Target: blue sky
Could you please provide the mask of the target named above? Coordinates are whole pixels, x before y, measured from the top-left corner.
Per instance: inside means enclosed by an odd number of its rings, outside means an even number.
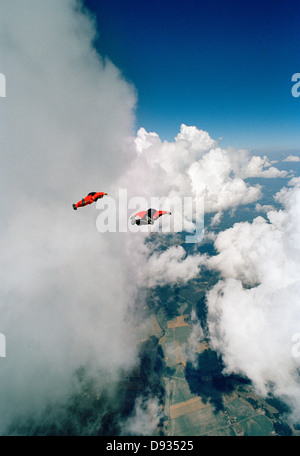
[[[96,14],[99,34],[96,45],[100,54],[109,58],[121,71],[125,78],[135,86],[137,92],[136,129],[142,127],[158,133],[162,139],[173,140],[183,123],[205,130],[215,139],[222,137],[222,146],[244,147],[251,150],[300,149],[300,98],[294,98],[291,93],[293,74],[300,72],[300,51],[299,40],[300,0],[242,0],[187,0],[183,1],[157,0],[85,0],[85,5]]]

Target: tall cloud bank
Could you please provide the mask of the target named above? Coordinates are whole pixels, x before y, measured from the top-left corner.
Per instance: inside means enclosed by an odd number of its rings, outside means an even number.
[[[286,177],[287,173],[272,166],[267,157],[253,156],[245,149],[222,149],[218,143],[210,137],[208,133],[195,127],[182,124],[179,133],[176,137],[174,142],[162,141],[155,132],[148,133],[143,127],[139,130],[135,139],[136,155],[129,172],[126,176],[126,180],[131,182],[130,188],[132,195],[136,194],[150,198],[150,196],[163,196],[172,201],[175,208],[173,220],[175,229],[182,226],[180,222],[176,217],[176,213],[181,213],[176,199],[189,197],[194,201],[203,200],[205,213],[215,212],[221,215],[226,209],[234,209],[240,205],[244,205],[257,201],[262,195],[260,185],[251,185],[245,181],[248,177]],[[186,228],[190,231],[196,227],[189,224],[195,215],[195,211],[187,209],[188,214],[185,218]]]
[[[268,221],[259,216],[251,223],[239,223],[218,235],[215,245],[219,253],[208,260],[208,266],[219,271],[223,277],[209,292],[207,298],[209,331],[212,345],[223,356],[226,366],[226,371],[243,374],[250,378],[259,392],[264,395],[271,392],[287,401],[294,412],[294,417],[299,421],[300,400],[299,361],[295,344],[300,325],[299,312],[299,304],[300,282],[299,278],[300,262],[300,192],[299,181],[295,180],[291,188],[284,188],[276,195],[276,199],[283,205],[283,210],[267,212]]]
[[[96,31],[92,19],[82,12],[80,3],[72,0],[61,1],[17,0],[3,4],[0,18],[1,70],[7,78],[7,97],[1,100],[1,162],[6,165],[1,167],[1,238],[0,331],[6,337],[6,358],[0,358],[0,432],[5,433],[9,424],[18,416],[39,416],[47,404],[65,400],[72,392],[75,381],[73,375],[80,366],[87,366],[96,374],[101,387],[106,388],[118,379],[120,371],[134,365],[136,359],[137,327],[130,317],[136,288],[128,273],[128,260],[123,237],[108,238],[97,232],[94,217],[91,211],[74,212],[71,205],[91,191],[111,191],[116,181],[130,162],[130,151],[125,152],[127,138],[132,135],[135,101],[135,91],[122,77],[118,69],[108,60],[102,61],[92,46]]]

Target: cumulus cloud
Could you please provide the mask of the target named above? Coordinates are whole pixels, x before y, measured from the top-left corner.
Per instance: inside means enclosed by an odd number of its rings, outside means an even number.
[[[300,177],[294,177],[288,181],[288,186],[293,187],[300,186]]]
[[[203,200],[205,212],[217,212],[216,224],[226,209],[234,209],[240,205],[245,205],[257,201],[261,196],[261,187],[257,185],[250,185],[245,179],[249,177],[285,177],[287,173],[272,166],[267,157],[253,156],[246,150],[222,149],[217,141],[211,138],[208,133],[195,127],[182,124],[178,134],[173,142],[162,141],[155,132],[148,133],[143,127],[139,130],[134,141],[135,149],[135,158],[128,173],[124,178],[126,182],[131,182],[130,189],[133,195],[140,195],[149,199],[153,196],[163,196],[171,200],[182,199],[188,197],[195,201]],[[185,215],[184,222],[191,232],[191,220],[195,218],[194,208],[189,220]],[[180,228],[180,222],[175,219],[181,208],[175,204],[174,217],[174,225]]]
[[[287,156],[283,161],[286,162],[298,162],[300,161],[300,157],[298,156],[292,155]]]
[[[151,254],[145,265],[140,275],[140,282],[149,287],[161,286],[168,284],[185,283],[199,275],[201,265],[204,265],[204,256],[195,254],[196,255],[187,255],[182,246],[173,246],[162,252],[157,253],[157,252]]]
[[[262,212],[266,213],[270,211],[275,210],[275,208],[271,205],[262,205],[259,203],[257,203],[255,207],[255,210],[258,212]]]
[[[260,195],[260,188],[257,186],[249,186],[242,178],[237,175],[233,175],[233,170],[231,165],[230,154],[219,148],[211,150],[203,156],[202,160],[193,163],[189,169],[188,173],[190,180],[193,194],[197,197],[204,196],[205,204],[205,208],[206,212],[219,212],[230,208],[234,208],[241,204],[248,204],[258,199]]]
[[[146,436],[153,435],[160,421],[164,415],[162,410],[156,398],[150,398],[144,401],[139,397],[136,401],[133,415],[123,424],[123,433],[126,435],[142,435]]]
[[[204,332],[201,323],[197,317],[196,312],[193,308],[192,310],[191,315],[191,333],[187,343],[187,346],[185,352],[186,356],[186,360],[190,362],[197,369],[198,357],[198,352],[199,340],[204,339]]]
[[[257,177],[272,178],[285,177],[288,175],[287,171],[282,170],[282,171],[271,165],[271,164],[266,156],[262,157],[258,156],[253,156],[245,165],[242,170],[242,174],[244,178],[249,177]]]
[[[298,371],[299,363],[292,353],[292,343],[293,335],[299,332],[299,302],[300,282],[299,277],[300,253],[300,185],[282,189],[275,197],[284,206],[281,210],[267,212],[268,221],[259,216],[251,223],[237,223],[231,228],[219,234],[215,242],[215,246],[219,253],[208,260],[208,266],[221,272],[223,279],[216,284],[207,295],[209,333],[213,347],[222,354],[226,367],[226,371],[244,374],[251,379],[260,394],[266,394],[270,391],[286,400],[295,410],[299,419],[300,396]]]

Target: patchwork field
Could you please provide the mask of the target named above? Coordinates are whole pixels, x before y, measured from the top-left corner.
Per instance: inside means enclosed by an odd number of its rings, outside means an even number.
[[[209,341],[204,338],[193,343],[193,354],[199,358],[193,360],[189,359],[189,348],[191,343],[192,325],[190,318],[190,312],[199,296],[200,285],[196,283],[178,294],[176,303],[177,315],[170,317],[163,307],[159,309],[153,317],[152,328],[163,350],[166,369],[164,377],[165,399],[163,434],[170,436],[198,436],[202,435],[225,436],[260,436],[277,435],[281,428],[290,430],[294,435],[299,434],[297,430],[282,426],[279,410],[254,392],[252,385],[244,379],[232,376],[224,376],[222,372],[223,366],[217,355],[209,346]]]

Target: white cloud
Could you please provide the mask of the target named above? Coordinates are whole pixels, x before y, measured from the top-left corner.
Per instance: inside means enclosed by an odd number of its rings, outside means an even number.
[[[217,147],[217,141],[213,140],[206,131],[200,130],[193,126],[187,126],[184,124],[181,125],[180,133],[176,136],[175,140],[178,144],[181,143],[184,147],[188,148],[191,152],[195,153],[195,159],[202,153],[206,152],[211,149]]]
[[[259,199],[261,195],[261,189],[259,185],[252,186],[244,180],[249,177],[285,177],[287,173],[272,166],[267,157],[251,156],[248,150],[222,149],[217,142],[210,137],[208,133],[195,127],[182,124],[180,130],[174,142],[162,141],[155,132],[147,133],[143,127],[139,130],[135,139],[136,157],[124,182],[131,182],[130,189],[132,195],[140,195],[149,198],[153,196],[162,196],[170,198],[181,197],[191,197],[195,199],[204,199],[205,211],[222,213],[225,209],[235,209],[238,205],[251,203]]]
[[[212,150],[205,154],[201,160],[193,163],[188,170],[188,175],[190,179],[193,194],[197,197],[204,197],[205,212],[220,212],[230,208],[234,208],[241,204],[248,204],[258,199],[260,195],[260,187],[256,186],[249,186],[241,177],[232,175],[232,169],[230,157],[227,151],[218,148]]]
[[[258,203],[257,203],[255,207],[255,210],[258,212],[262,212],[266,213],[270,211],[275,210],[274,206],[270,205],[262,205]]]
[[[300,157],[298,156],[292,155],[287,156],[283,161],[286,162],[298,162],[300,161]]]
[[[258,177],[271,178],[286,177],[288,173],[285,170],[281,171],[275,167],[271,166],[271,164],[266,156],[262,157],[258,156],[253,156],[244,168],[242,174],[244,178],[249,177]]]
[[[194,278],[199,274],[201,265],[204,263],[204,256],[200,255],[187,255],[183,247],[179,246],[177,247],[173,246],[162,252],[152,254],[149,258],[140,274],[140,283],[150,287],[161,286],[168,284],[184,283]]]
[[[223,214],[223,212],[221,211],[219,212],[217,212],[212,218],[210,224],[212,227],[215,226],[217,226],[221,221]]]
[[[123,235],[105,236],[96,231],[96,207],[91,207],[74,212],[71,205],[91,191],[113,191],[118,178],[130,164],[131,158],[126,139],[132,135],[136,92],[123,79],[117,68],[108,59],[104,62],[96,53],[91,44],[95,36],[94,24],[78,10],[79,3],[74,0],[62,1],[16,0],[3,5],[0,18],[1,64],[7,80],[7,96],[1,105],[2,115],[1,152],[3,165],[1,169],[1,303],[0,332],[6,336],[7,358],[0,360],[0,433],[4,432],[10,420],[26,413],[40,413],[49,401],[63,400],[71,393],[72,373],[81,365],[89,364],[94,371],[102,371],[97,378],[100,384],[117,380],[120,369],[127,369],[135,363],[138,336],[138,329],[131,312],[136,290],[133,276],[128,271],[127,239]]]
[[[197,368],[198,360],[198,351],[199,341],[204,338],[204,332],[201,323],[197,317],[196,313],[194,309],[192,309],[191,316],[191,333],[188,340],[187,345],[185,349],[186,359],[187,361],[191,362],[194,367]]]
[[[300,271],[300,188],[296,186],[279,192],[276,199],[284,205],[283,210],[267,212],[268,221],[258,216],[252,223],[239,223],[218,235],[215,244],[219,254],[208,259],[208,266],[220,271],[224,279],[218,282],[207,295],[208,310],[208,324],[212,346],[223,355],[227,372],[243,373],[250,378],[260,393],[265,394],[270,390],[288,401],[294,409],[299,420],[300,401],[298,368],[300,364],[292,354],[292,336],[299,331],[300,323],[299,315]]]
[[[142,435],[146,436],[153,435],[158,425],[161,418],[163,418],[163,412],[160,407],[157,399],[153,398],[147,399],[144,403],[140,397],[136,401],[134,413],[123,425],[123,435],[131,435],[138,436]]]
[[[299,186],[300,186],[300,177],[294,177],[288,181],[288,186],[294,187]]]

